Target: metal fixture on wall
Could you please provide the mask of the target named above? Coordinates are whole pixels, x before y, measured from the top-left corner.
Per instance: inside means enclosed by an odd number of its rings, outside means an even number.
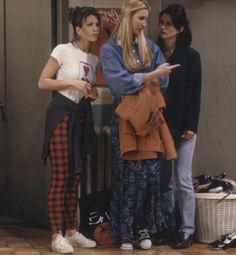
[[[1,117],[4,122],[6,120],[6,116],[5,111],[4,103],[0,101],[0,105]]]
[[[112,160],[111,137],[111,131],[110,127],[106,126],[95,126],[96,140],[96,144],[93,146],[96,146],[96,156],[87,156],[86,167],[86,171],[84,171],[81,177],[82,178],[80,190],[80,196],[81,196],[99,191],[107,190],[111,190],[111,170]]]
[[[68,42],[69,35],[68,28],[68,9],[69,3],[68,5],[68,0],[51,0],[51,4],[52,8],[51,7],[52,13],[52,48],[54,48],[57,44],[64,43]]]

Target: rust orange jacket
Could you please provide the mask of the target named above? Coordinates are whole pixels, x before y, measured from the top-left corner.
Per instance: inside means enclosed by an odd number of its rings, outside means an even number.
[[[160,84],[156,79],[150,82],[146,82],[144,87],[140,92],[135,94],[122,96],[120,104],[117,106],[116,111],[119,117],[119,132],[121,156],[122,159],[131,160],[139,160],[156,158],[162,154],[164,154],[165,158],[168,160],[176,159],[177,155],[172,137],[161,110],[165,106],[165,102],[160,90]]]

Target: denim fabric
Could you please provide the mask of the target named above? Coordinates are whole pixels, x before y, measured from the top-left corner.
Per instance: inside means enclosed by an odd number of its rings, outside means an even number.
[[[138,69],[137,72],[132,72],[128,71],[124,64],[122,50],[118,45],[115,38],[111,38],[109,41],[103,44],[101,48],[100,59],[102,66],[103,75],[104,79],[111,91],[114,97],[118,98],[122,95],[126,95],[133,94],[137,92],[143,88],[144,84],[144,78],[145,74],[154,70],[161,64],[165,63],[166,61],[159,47],[151,40],[147,40],[148,45],[153,53],[153,58],[151,64],[148,68],[142,68],[142,64],[137,49],[137,45],[134,44],[132,48],[137,65]],[[161,89],[167,88],[169,80],[169,76],[161,76],[160,79]]]
[[[169,161],[163,161],[162,163],[163,167],[161,169],[161,180],[160,178],[161,185],[160,190],[161,188],[162,211],[165,216],[165,220],[167,223],[169,232],[173,232],[175,229],[175,225],[177,225],[175,222],[175,203],[177,206],[178,213],[180,217],[180,225],[177,232],[185,232],[191,234],[195,231],[195,197],[193,188],[192,177],[192,162],[196,140],[196,134],[192,139],[188,140],[181,139],[177,152],[179,158],[173,162]],[[173,192],[172,178],[175,183]]]
[[[192,180],[192,161],[195,147],[196,143],[196,134],[192,139],[188,140],[181,140],[179,148],[177,152],[178,154],[178,158],[175,163],[174,170],[175,170],[176,192],[176,197],[179,211],[181,219],[181,224],[177,232],[185,232],[193,235],[195,228],[195,197]]]

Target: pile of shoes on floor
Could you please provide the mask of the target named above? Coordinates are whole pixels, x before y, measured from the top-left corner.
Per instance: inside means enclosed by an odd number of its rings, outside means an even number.
[[[194,187],[195,193],[224,193],[226,194],[219,202],[226,198],[228,195],[232,194],[236,194],[236,181],[232,179],[228,178],[226,178],[226,173],[222,173],[220,174],[215,176],[205,175],[205,174],[194,177]],[[208,247],[215,250],[227,249],[228,248],[236,247],[236,232],[235,232],[223,235],[217,240],[208,244]]]
[[[214,193],[225,192],[229,194],[236,194],[236,181],[232,179],[226,178],[226,173],[222,173],[219,175],[213,176],[202,174],[204,175],[201,175],[194,177],[194,187],[195,193]]]

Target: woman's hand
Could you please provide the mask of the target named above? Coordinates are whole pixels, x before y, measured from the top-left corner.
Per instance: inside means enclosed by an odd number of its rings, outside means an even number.
[[[92,87],[91,84],[86,81],[80,80],[70,80],[68,81],[70,85],[74,88],[79,90],[80,91],[86,96],[88,96],[91,91]]]
[[[192,139],[195,134],[193,131],[189,130],[185,130],[182,136],[180,136],[184,139],[188,140]]]
[[[98,96],[98,92],[96,88],[94,87],[92,87],[90,91],[86,97],[87,98],[91,98],[89,99],[95,100]]]
[[[171,65],[168,63],[164,63],[160,65],[159,65],[157,69],[158,70],[159,70],[160,75],[163,76],[170,74],[172,70],[180,66],[180,64]]]
[[[166,76],[166,75],[170,74],[173,69],[178,67],[181,65],[179,64],[171,65],[168,63],[164,63],[160,65],[155,69],[155,70],[148,73],[145,73],[144,80],[144,82],[150,81],[154,79],[159,78],[162,76]]]

